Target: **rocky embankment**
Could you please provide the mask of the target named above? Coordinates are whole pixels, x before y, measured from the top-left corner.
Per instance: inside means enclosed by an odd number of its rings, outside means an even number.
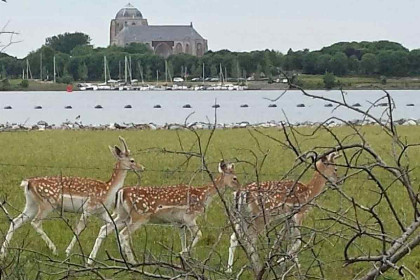
[[[113,123],[102,125],[85,125],[80,122],[72,122],[68,121],[58,125],[54,124],[50,124],[44,121],[40,121],[34,125],[11,123],[0,124],[0,132],[9,131],[34,131],[57,130],[174,130],[193,129],[197,130],[204,129],[213,129],[216,125],[216,129],[256,128],[265,128],[282,127],[282,122],[272,121],[261,123],[257,123],[253,124],[248,122],[232,123],[228,124],[220,123],[216,124],[203,122],[194,122],[185,124],[169,123],[162,125],[151,123],[140,124],[130,123]],[[323,123],[306,121],[301,123],[294,123],[293,126],[307,126],[305,127],[317,126],[323,124],[329,127],[341,126],[349,124],[361,126],[362,125],[378,125],[374,120],[353,120],[346,123],[336,120],[329,120]],[[410,119],[400,119],[393,122],[396,125],[406,125],[404,126],[420,125],[420,120]],[[385,120],[382,124],[386,124]]]

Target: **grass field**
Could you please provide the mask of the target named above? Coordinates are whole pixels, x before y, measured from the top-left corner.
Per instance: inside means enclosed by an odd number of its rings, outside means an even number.
[[[118,144],[118,135],[125,137],[135,159],[146,167],[141,180],[141,185],[165,185],[191,182],[198,185],[208,183],[209,179],[207,175],[199,173],[194,176],[193,171],[200,167],[200,160],[192,158],[185,166],[186,156],[158,152],[162,148],[179,151],[183,149],[198,152],[198,145],[193,133],[185,131],[55,131],[0,133],[0,197],[8,202],[7,208],[13,217],[17,216],[24,206],[23,192],[19,185],[22,179],[33,176],[70,175],[109,180],[114,162],[107,145]],[[261,171],[261,180],[279,179],[291,169],[295,160],[294,154],[274,141],[252,130],[238,129],[234,130],[217,130],[210,144],[206,159],[214,173],[221,158],[253,162],[261,163],[264,153],[268,153]],[[325,229],[329,227],[328,232],[320,232],[317,236],[319,243],[313,247],[323,267],[322,272],[312,265],[313,255],[308,249],[300,257],[303,269],[310,268],[311,276],[329,279],[351,279],[366,268],[367,264],[343,266],[343,252],[346,240],[337,237],[337,231],[349,236],[351,231],[333,222],[324,220],[329,214],[319,209],[313,209],[304,222],[305,228]],[[220,271],[225,269],[231,232],[220,200],[216,199],[206,214],[198,221],[204,235],[191,255],[201,260],[205,259],[220,234],[222,239],[215,248],[217,252],[206,265]],[[66,272],[53,266],[42,256],[26,251],[19,255],[19,262],[12,258],[17,255],[17,250],[11,250],[9,256],[1,265],[13,279],[96,279],[94,274],[79,274],[66,277]],[[54,213],[44,224],[44,229],[59,249],[59,257],[53,257],[44,243],[29,224],[19,229],[12,239],[12,247],[22,247],[50,256],[55,260],[65,260],[64,251],[73,234],[61,217]],[[147,226],[136,232],[133,238],[134,250],[139,260],[143,259],[148,251],[163,258],[170,258],[167,248],[173,248],[174,253],[181,251],[178,231],[171,227]],[[341,188],[344,192],[365,205],[372,205],[378,198],[374,185],[364,174],[350,178]],[[413,215],[408,205],[409,200],[399,184],[391,184],[392,179],[378,171],[379,177],[392,186],[387,191],[404,223],[409,223]],[[371,145],[391,165],[392,147],[379,127],[363,127],[362,131]],[[320,147],[333,147],[337,143],[326,131],[319,131],[313,136],[299,136],[298,141],[303,151]],[[75,246],[74,253],[89,254],[100,227],[99,219],[93,218],[79,240],[83,247]],[[335,191],[330,190],[317,200],[317,204],[330,209],[346,209],[352,206]],[[420,150],[414,147],[410,152],[413,185],[419,191],[418,183],[420,179]],[[109,235],[99,252],[98,259],[102,261],[106,259],[106,251],[117,258],[120,256],[114,235]],[[388,232],[398,234],[398,229],[385,203],[381,202],[378,210]],[[420,248],[416,248],[398,264],[404,264],[420,276]],[[240,162],[236,165],[239,181],[245,183],[256,179],[251,165]],[[416,142],[420,137],[420,127],[399,127],[400,134],[410,142]],[[353,136],[347,137],[352,131],[346,127],[333,129],[345,143],[360,143],[359,139]],[[114,274],[110,271],[103,271],[112,279],[146,279],[124,272]],[[0,211],[0,229],[1,243],[9,224],[7,217]],[[379,246],[374,242],[362,240],[357,244],[365,250],[370,249],[374,255]],[[283,133],[276,129],[266,129],[263,133],[283,141]],[[238,248],[235,270],[239,270],[246,261],[243,253]],[[138,177],[129,173],[125,185],[135,185]],[[64,217],[73,226],[79,216],[65,213]],[[210,135],[210,131],[198,131],[204,144]],[[388,272],[382,279],[399,279],[396,272]],[[81,264],[83,260],[77,255],[73,255],[70,260]],[[297,177],[301,168],[289,175],[290,180]],[[300,128],[302,133],[312,133],[312,128]],[[216,279],[224,278],[214,271],[209,273]],[[240,279],[251,279],[251,273],[245,273]],[[312,171],[303,176],[304,183],[310,178]],[[356,213],[349,210],[346,215],[352,219]],[[362,212],[358,219],[365,219]],[[358,253],[353,248],[350,253]]]

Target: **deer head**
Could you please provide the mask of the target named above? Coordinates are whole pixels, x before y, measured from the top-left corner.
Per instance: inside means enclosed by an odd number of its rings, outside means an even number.
[[[131,170],[136,172],[138,171],[142,171],[144,170],[144,166],[135,162],[134,158],[130,157],[130,150],[129,150],[126,142],[125,139],[120,136],[119,139],[121,141],[122,145],[122,149],[121,149],[117,146],[112,147],[110,146],[109,148],[114,157],[117,159],[120,164],[120,169],[127,170]]]
[[[321,159],[317,161],[316,166],[317,171],[329,180],[330,182],[335,183],[338,181],[337,168],[335,164],[335,159],[339,158],[341,155],[336,152],[333,152],[321,158]]]
[[[223,186],[227,186],[231,188],[239,188],[240,184],[235,173],[234,167],[234,163],[227,163],[223,160],[221,160],[219,164],[218,168]]]

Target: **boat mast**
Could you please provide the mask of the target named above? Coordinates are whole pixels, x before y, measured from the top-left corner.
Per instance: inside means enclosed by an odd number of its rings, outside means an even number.
[[[105,55],[104,57],[104,73],[105,85],[107,82],[107,60]]]
[[[205,66],[203,62],[202,69],[202,76],[203,74],[202,78],[203,82],[203,86],[204,86],[205,80]]]
[[[56,58],[54,54],[53,61],[53,73],[54,71],[53,76],[53,82],[56,83]]]
[[[127,77],[128,73],[128,68],[127,70],[128,64],[127,66],[128,62],[127,56],[125,56],[125,61],[124,70],[125,84],[127,84],[127,79],[128,81]]]
[[[237,62],[237,83],[239,84],[240,75],[239,62],[238,60]]]
[[[142,84],[144,84],[143,71],[143,67],[142,69],[141,64],[139,60],[138,62],[138,67],[140,72]]]
[[[121,74],[121,60],[119,60],[119,72],[118,79],[121,80],[122,79]]]
[[[40,57],[40,80],[41,82],[43,77],[42,68],[42,59],[43,57],[42,52],[41,50]]]
[[[130,85],[133,79],[132,78],[132,64],[131,55],[129,55],[129,59],[128,70],[130,81]]]
[[[165,83],[169,82],[168,81],[168,67],[167,60],[165,60]]]
[[[220,62],[219,67],[219,78],[222,84],[224,83],[224,80],[222,66]]]
[[[108,79],[111,80],[112,80],[110,73],[109,67],[107,62],[106,67],[108,75]]]

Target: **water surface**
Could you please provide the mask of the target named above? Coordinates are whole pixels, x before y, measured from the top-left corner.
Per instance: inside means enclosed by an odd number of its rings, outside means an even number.
[[[66,121],[75,121],[77,117],[86,125],[96,125],[114,123],[155,123],[161,125],[167,123],[182,123],[189,117],[188,122],[203,121],[214,121],[215,110],[211,107],[216,103],[221,106],[217,109],[217,123],[236,123],[244,121],[254,124],[264,122],[285,120],[286,116],[293,123],[309,121],[318,122],[333,116],[348,120],[361,119],[362,115],[345,108],[338,108],[324,107],[328,102],[306,97],[300,91],[289,91],[274,103],[264,98],[276,99],[284,91],[242,91],[238,92],[230,91],[193,91],[111,92],[96,91],[94,92],[0,92],[0,123],[35,124],[41,120],[58,125]],[[396,104],[395,119],[406,118],[420,119],[420,90],[397,90],[390,92]],[[346,98],[349,105],[360,103],[362,109],[367,109],[374,101],[383,96],[383,92],[379,90],[360,90],[358,91],[347,91]],[[340,91],[309,91],[310,93],[338,100],[342,100]],[[384,107],[372,108],[372,113],[379,117],[384,112]],[[101,105],[104,109],[94,109],[96,105]],[[125,109],[125,105],[131,105],[132,109]],[[182,108],[188,103],[192,108]],[[6,106],[12,106],[10,110],[3,109]],[[273,103],[278,107],[267,107]],[[160,104],[160,110],[153,107]],[[296,107],[303,103],[306,107]],[[42,106],[42,109],[35,109],[36,106]],[[240,107],[245,104],[249,106],[245,108]],[[64,109],[70,105],[73,109]],[[413,103],[414,107],[405,106]]]

